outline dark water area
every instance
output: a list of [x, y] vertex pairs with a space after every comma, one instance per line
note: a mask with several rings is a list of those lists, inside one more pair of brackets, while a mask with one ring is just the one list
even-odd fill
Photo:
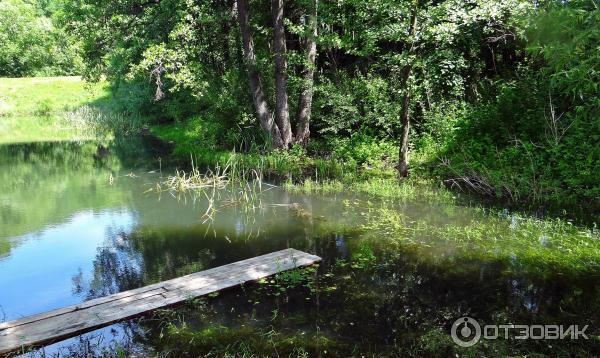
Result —
[[[106, 152], [93, 142], [45, 143], [0, 146], [0, 320], [11, 320], [290, 247], [322, 256], [320, 267], [285, 274], [188, 303], [176, 309], [105, 328], [28, 353], [32, 356], [232, 356], [238, 355], [281, 356], [496, 356], [535, 354], [543, 356], [594, 356], [600, 354], [599, 284], [600, 268], [586, 267], [586, 276], [560, 262], [544, 266], [548, 251], [516, 251], [511, 255], [495, 255], [493, 247], [478, 255], [479, 246], [457, 245], [453, 240], [438, 240], [436, 232], [409, 231], [401, 241], [371, 227], [383, 200], [351, 193], [319, 195], [298, 194], [266, 183], [250, 206], [229, 199], [244, 187], [223, 188], [210, 196], [197, 193], [156, 192], [151, 190], [173, 172], [166, 149], [144, 139], [133, 138], [108, 144]], [[451, 332], [454, 322], [463, 316], [474, 317], [481, 326], [495, 324], [587, 325], [587, 339], [485, 339], [466, 349], [452, 342]], [[414, 227], [426, 222], [431, 228], [444, 227], [468, 228], [473, 222], [482, 223], [484, 237], [489, 217], [473, 208], [415, 200], [385, 203], [387, 212], [403, 216], [403, 225]], [[208, 219], [209, 197], [216, 201], [218, 210]], [[508, 217], [505, 224], [507, 238], [515, 219]], [[531, 267], [552, 267], [539, 275]]]

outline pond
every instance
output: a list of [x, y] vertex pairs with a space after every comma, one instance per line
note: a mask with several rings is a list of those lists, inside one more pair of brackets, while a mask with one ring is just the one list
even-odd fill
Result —
[[[92, 142], [38, 143], [0, 146], [0, 320], [11, 320], [290, 247], [322, 256], [320, 267], [299, 270], [187, 303], [177, 309], [161, 311], [149, 317], [120, 323], [28, 353], [32, 356], [109, 356], [188, 355], [369, 356], [422, 356], [477, 355], [498, 356], [535, 353], [552, 356], [600, 354], [599, 304], [600, 248], [597, 228], [577, 227], [566, 221], [534, 219], [510, 213], [433, 200], [391, 200], [355, 193], [306, 194], [266, 183], [252, 186], [252, 200], [238, 200], [251, 187], [241, 184], [203, 193], [154, 190], [175, 170], [166, 149], [149, 138], [129, 138], [102, 146]], [[473, 347], [463, 348], [453, 342], [450, 334], [454, 321], [464, 316], [473, 317], [482, 325], [532, 324], [585, 325], [588, 339], [483, 339]]]

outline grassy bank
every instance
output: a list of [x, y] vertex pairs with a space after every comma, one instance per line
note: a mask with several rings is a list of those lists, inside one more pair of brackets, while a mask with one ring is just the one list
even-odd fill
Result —
[[352, 148], [363, 153], [343, 151], [333, 152], [324, 149], [331, 145], [326, 139], [317, 139], [307, 148], [295, 147], [288, 151], [269, 151], [257, 148], [242, 153], [236, 152], [235, 148], [228, 150], [219, 145], [218, 128], [199, 119], [194, 119], [183, 123], [163, 124], [151, 126], [151, 132], [159, 138], [172, 145], [174, 157], [183, 165], [187, 165], [192, 161], [198, 166], [211, 168], [218, 166], [222, 168], [228, 165], [235, 167], [238, 172], [256, 171], [265, 179], [279, 183], [288, 191], [297, 193], [330, 194], [345, 192], [353, 192], [386, 199], [413, 200], [446, 203], [454, 203], [457, 195], [447, 190], [438, 182], [430, 178], [416, 177], [400, 181], [397, 180], [390, 153], [382, 154], [378, 144], [364, 144], [362, 149], [356, 146]]
[[[217, 123], [196, 117], [181, 122], [151, 125], [150, 129], [152, 133], [172, 146], [174, 156], [184, 165], [192, 161], [202, 167], [224, 166], [233, 162], [240, 171], [256, 170], [264, 175], [265, 179], [285, 184], [286, 190], [309, 193], [336, 193], [350, 191], [383, 198], [419, 200], [449, 203], [473, 203], [501, 210], [506, 208], [527, 215], [531, 214], [560, 217], [592, 225], [599, 220], [594, 206], [575, 204], [566, 201], [532, 201], [524, 199], [518, 201], [480, 192], [467, 185], [460, 184], [455, 180], [449, 180], [447, 175], [438, 171], [440, 167], [431, 164], [437, 152], [430, 147], [411, 152], [411, 177], [399, 181], [396, 177], [397, 150], [394, 143], [357, 133], [348, 138], [327, 137], [313, 138], [306, 148], [295, 147], [287, 151], [272, 151], [259, 147], [236, 149], [234, 144], [227, 145], [227, 130]], [[474, 186], [478, 182], [469, 182]]]
[[0, 144], [48, 141], [90, 139], [95, 136], [88, 131], [84, 131], [70, 123], [70, 114], [108, 94], [107, 83], [91, 84], [83, 81], [80, 77], [37, 77], [35, 78], [0, 78]]
[[163, 124], [151, 126], [151, 132], [161, 139], [173, 145], [173, 154], [175, 158], [184, 163], [192, 160], [200, 166], [222, 166], [233, 160], [241, 170], [257, 170], [264, 174], [268, 179], [285, 179], [295, 183], [303, 181], [308, 178], [318, 181], [329, 179], [345, 180], [346, 181], [369, 177], [393, 177], [393, 172], [384, 167], [367, 170], [354, 161], [340, 160], [330, 157], [312, 155], [309, 150], [299, 147], [295, 147], [287, 151], [271, 151], [258, 147], [247, 149], [241, 155], [239, 149], [234, 144], [227, 147], [223, 145], [223, 129], [212, 123], [195, 118], [182, 123]]

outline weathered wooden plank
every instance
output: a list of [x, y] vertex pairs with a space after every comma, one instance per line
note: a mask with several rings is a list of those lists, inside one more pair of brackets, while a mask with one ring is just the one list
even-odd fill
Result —
[[[0, 330], [7, 328], [37, 321], [42, 319], [88, 308], [98, 305], [148, 292], [158, 290], [164, 292], [163, 285], [173, 282], [185, 282], [189, 279], [197, 278], [198, 272], [172, 280], [166, 281], [119, 293], [87, 301], [82, 303], [67, 307], [26, 317], [21, 319], [3, 323], [0, 323]], [[238, 270], [243, 267], [263, 263], [263, 256], [268, 256], [267, 260], [277, 260], [290, 255], [288, 251], [292, 249], [283, 250], [266, 255], [256, 257], [226, 265], [229, 270]], [[202, 272], [202, 277], [207, 276], [218, 275], [222, 271], [224, 266], [208, 269]]]
[[149, 312], [156, 309], [173, 305], [191, 298], [197, 297], [269, 276], [290, 269], [310, 265], [320, 261], [319, 257], [293, 249], [283, 250], [203, 271], [182, 277], [92, 300], [75, 305], [0, 324], [0, 356], [26, 347], [37, 346], [54, 342]]

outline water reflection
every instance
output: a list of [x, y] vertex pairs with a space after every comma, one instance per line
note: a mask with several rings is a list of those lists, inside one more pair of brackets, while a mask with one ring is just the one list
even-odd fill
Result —
[[9, 256], [0, 260], [0, 281], [2, 285], [0, 301], [8, 320], [80, 302], [82, 297], [72, 294], [72, 284], [65, 274], [81, 271], [83, 277], [92, 277], [92, 258], [105, 240], [106, 228], [115, 227], [130, 228], [134, 221], [131, 213], [125, 210], [104, 211], [96, 212], [89, 210], [84, 210], [73, 215], [65, 222], [59, 225], [53, 224], [41, 230], [10, 239], [16, 243]]
[[[265, 191], [261, 197], [264, 204], [257, 210], [250, 211], [235, 205], [222, 206], [214, 220], [206, 223], [202, 216], [209, 204], [204, 196], [147, 193], [147, 189], [159, 180], [161, 173], [155, 166], [158, 162], [154, 152], [144, 149], [143, 142], [130, 140], [129, 147], [122, 143], [112, 143], [108, 148], [109, 154], [100, 159], [96, 158], [98, 143], [43, 143], [0, 146], [0, 212], [0, 280], [1, 286], [0, 305], [9, 320], [173, 277], [292, 246], [314, 252], [315, 221], [312, 214], [322, 216], [336, 211], [344, 197], [323, 199], [289, 194], [277, 188]], [[298, 204], [311, 213], [310, 218], [297, 216], [293, 210]], [[340, 221], [352, 222], [352, 217], [348, 216]], [[219, 194], [226, 202], [227, 191]]]
[[[361, 352], [403, 356], [411, 352], [455, 353], [446, 331], [457, 316], [469, 315], [486, 322], [528, 322], [589, 324], [594, 334], [600, 333], [597, 312], [598, 284], [592, 279], [582, 279], [563, 273], [539, 279], [518, 271], [519, 261], [516, 255], [510, 260], [479, 260], [440, 243], [423, 251], [382, 238], [366, 241], [360, 225], [376, 200], [348, 194], [321, 196], [298, 195], [274, 187], [261, 193], [261, 205], [252, 209], [230, 203], [231, 190], [217, 193], [221, 204], [212, 221], [203, 217], [209, 205], [204, 195], [146, 192], [169, 171], [161, 151], [133, 139], [108, 145], [108, 154], [98, 158], [98, 143], [47, 143], [0, 147], [0, 318], [13, 319], [164, 280], [289, 247], [317, 254], [324, 258], [312, 285], [295, 287], [277, 295], [268, 288], [250, 284], [242, 290], [231, 290], [208, 302], [208, 309], [195, 308], [186, 313], [186, 323], [198, 330], [223, 324], [234, 338], [273, 331], [283, 337], [307, 337], [305, 349], [316, 356], [326, 350], [348, 356]], [[173, 338], [167, 343], [150, 320], [140, 324], [132, 320], [45, 348], [45, 353], [79, 356], [119, 348], [131, 353], [165, 349], [177, 356], [177, 343], [184, 348], [191, 344]], [[452, 224], [459, 226], [472, 221], [475, 213], [463, 208], [402, 201], [392, 209], [405, 217], [408, 227], [424, 222], [434, 225]], [[504, 355], [523, 353], [520, 347], [491, 345]], [[552, 355], [556, 351], [534, 342], [525, 349]], [[579, 351], [597, 352], [596, 341], [580, 344]], [[197, 355], [213, 348], [191, 345]], [[557, 342], [555, 346], [569, 350], [573, 342]], [[274, 352], [264, 347], [260, 353], [285, 355], [283, 351]], [[547, 245], [547, 239], [541, 238], [541, 245]]]

